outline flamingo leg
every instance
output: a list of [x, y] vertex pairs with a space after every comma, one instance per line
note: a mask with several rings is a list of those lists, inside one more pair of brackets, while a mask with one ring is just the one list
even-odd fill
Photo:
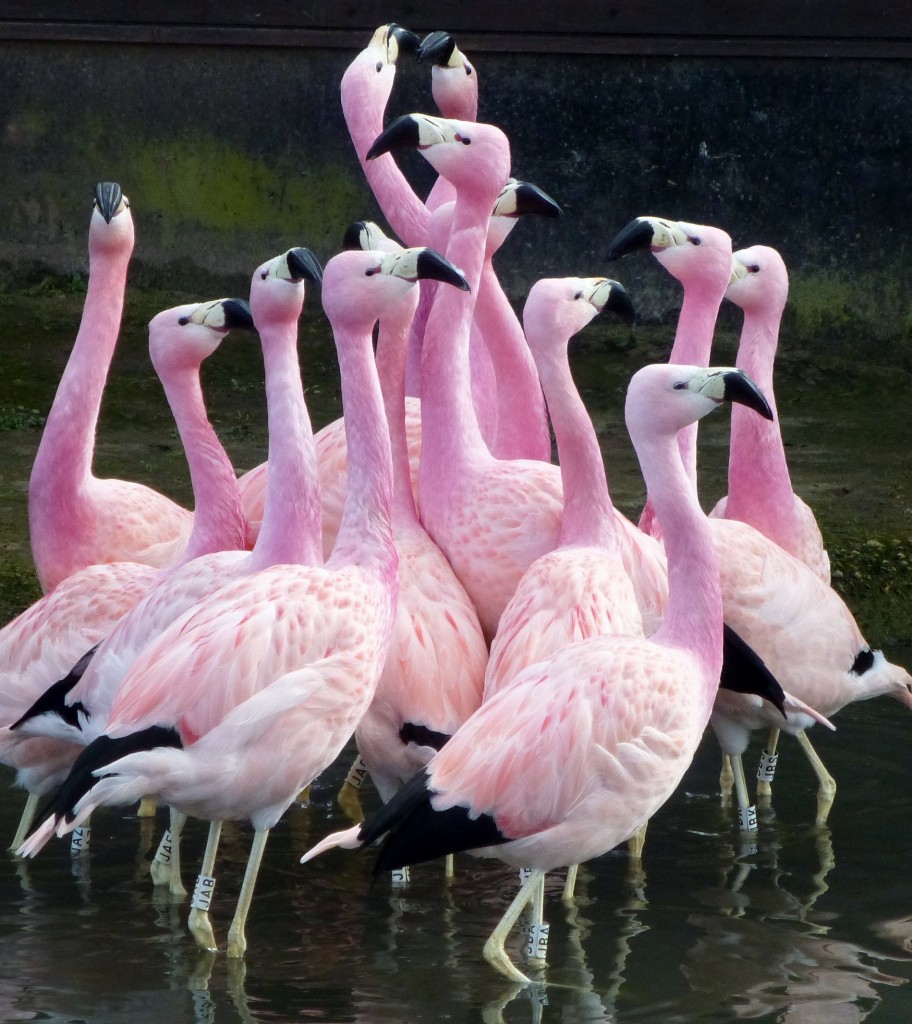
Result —
[[234, 916], [228, 933], [227, 956], [233, 958], [243, 957], [246, 950], [245, 926], [251, 903], [255, 884], [270, 831], [267, 827], [255, 832], [240, 894]]
[[530, 979], [516, 968], [507, 955], [504, 948], [505, 939], [528, 903], [534, 896], [536, 888], [543, 879], [545, 873], [540, 870], [534, 870], [522, 886], [508, 909], [486, 942], [484, 948], [485, 959], [499, 972], [514, 981], [524, 984], [530, 984]]
[[364, 821], [364, 815], [359, 795], [360, 788], [368, 774], [367, 768], [359, 754], [355, 759], [337, 795], [337, 803], [346, 815], [353, 823], [358, 824]]
[[578, 872], [579, 865], [571, 865], [568, 869], [564, 887], [561, 898], [563, 903], [568, 906], [574, 905], [574, 895]]
[[732, 760], [730, 756], [723, 753], [722, 758], [722, 767], [720, 773], [719, 783], [722, 805], [725, 808], [729, 807], [731, 802], [731, 794], [735, 779], [732, 767]]
[[91, 829], [91, 815], [83, 820], [82, 824], [72, 830], [71, 835], [70, 854], [75, 857], [88, 853], [90, 843]]
[[32, 826], [38, 808], [39, 798], [36, 794], [30, 793], [28, 797], [15, 835], [9, 848], [12, 851], [17, 850], [24, 842]]
[[161, 886], [168, 885], [172, 895], [185, 896], [186, 892], [181, 879], [180, 842], [183, 828], [188, 817], [175, 809], [170, 807], [170, 826], [166, 831], [150, 866], [150, 872], [154, 885]]
[[764, 806], [768, 806], [771, 798], [771, 787], [778, 757], [777, 748], [779, 733], [779, 729], [771, 728], [767, 744], [762, 754], [757, 774], [757, 785], [756, 790], [758, 802], [763, 802]]
[[749, 833], [756, 831], [757, 827], [756, 808], [750, 804], [742, 758], [739, 754], [731, 757], [732, 766], [734, 773], [735, 788], [738, 805], [739, 826], [742, 832]]
[[825, 824], [835, 798], [836, 788], [836, 783], [823, 764], [810, 742], [804, 730], [798, 734], [798, 741], [813, 769], [818, 779], [818, 795], [816, 824], [821, 825]]
[[547, 946], [549, 934], [549, 927], [544, 921], [544, 876], [542, 876], [540, 884], [536, 889], [531, 902], [531, 917], [526, 948], [527, 959], [543, 961], [539, 966], [543, 968], [547, 953]]
[[455, 871], [454, 870], [454, 854], [450, 854], [445, 857], [445, 878], [450, 879], [454, 878]]
[[629, 859], [633, 861], [641, 861], [643, 852], [648, 825], [648, 820], [629, 838], [627, 843]]
[[214, 951], [217, 946], [208, 913], [215, 881], [212, 874], [221, 833], [222, 821], [213, 821], [210, 826], [203, 862], [195, 887], [188, 919], [188, 927], [196, 942], [201, 948]]
[[154, 799], [146, 797], [141, 800], [137, 812], [137, 817], [142, 818], [155, 817], [157, 808], [157, 804]]

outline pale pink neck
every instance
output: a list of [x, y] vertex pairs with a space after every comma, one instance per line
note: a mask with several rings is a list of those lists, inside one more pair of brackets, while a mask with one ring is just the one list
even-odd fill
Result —
[[277, 564], [321, 565], [323, 561], [320, 491], [313, 432], [304, 399], [297, 350], [297, 323], [265, 324], [260, 329], [264, 358], [269, 439], [267, 493], [262, 526], [250, 559], [253, 571]]
[[41, 528], [54, 526], [48, 517], [58, 515], [69, 536], [76, 525], [73, 519], [73, 505], [78, 493], [90, 479], [96, 430], [102, 397], [110, 364], [118, 337], [131, 247], [127, 246], [114, 252], [102, 251], [90, 257], [90, 273], [81, 322], [72, 351], [62, 376], [48, 417], [32, 470], [30, 491], [43, 492], [45, 488], [54, 487], [54, 501], [43, 509]]
[[746, 311], [736, 365], [750, 375], [767, 398], [775, 418], [770, 422], [740, 404], [732, 407], [731, 440], [726, 508], [725, 517], [748, 522], [767, 536], [777, 539], [795, 535], [799, 528], [795, 508], [794, 494], [784, 451], [773, 391], [773, 368], [778, 337], [779, 315], [776, 310]]
[[[701, 280], [686, 285], [669, 363], [700, 366], [708, 366], [716, 320], [727, 282], [719, 286], [709, 285]], [[687, 474], [692, 483], [696, 484], [696, 444], [698, 427], [695, 422], [678, 432], [678, 444]]]
[[335, 569], [352, 564], [365, 567], [393, 586], [398, 562], [391, 529], [392, 483], [392, 461], [389, 436], [372, 346], [372, 324], [356, 326], [345, 324], [334, 325], [340, 368], [345, 430], [348, 455], [348, 481], [346, 498], [337, 541], [327, 565]]
[[405, 421], [405, 375], [408, 344], [408, 328], [414, 306], [407, 301], [401, 304], [402, 308], [390, 312], [381, 319], [377, 351], [377, 366], [390, 437], [393, 473], [393, 501], [392, 516], [394, 525], [398, 528], [418, 527], [419, 522], [413, 496]]
[[217, 551], [244, 549], [246, 523], [235, 471], [207, 416], [197, 366], [174, 372], [162, 371], [161, 380], [181, 438], [188, 464], [194, 497], [195, 510], [192, 530], [185, 548], [173, 567], [185, 564], [197, 557]]
[[341, 98], [344, 116], [361, 166], [385, 217], [398, 237], [408, 246], [427, 245], [429, 211], [416, 195], [397, 165], [391, 153], [386, 153], [373, 160], [366, 160], [366, 152], [384, 129], [383, 118], [393, 79], [388, 77], [389, 87], [378, 88], [373, 77], [378, 75], [373, 64], [359, 59], [350, 65], [343, 77], [341, 85]]
[[609, 494], [604, 463], [592, 423], [572, 378], [567, 355], [568, 336], [559, 350], [552, 339], [548, 345], [535, 345], [535, 358], [557, 442], [564, 499], [560, 538], [561, 546], [582, 545], [616, 549], [618, 545], [615, 515]]
[[685, 473], [676, 444], [671, 437], [636, 442], [637, 452], [649, 495], [661, 524], [667, 558], [669, 582], [666, 614], [653, 640], [690, 650], [700, 661], [706, 674], [705, 711], [708, 716], [717, 688], [722, 658], [722, 605], [718, 562], [707, 521], [698, 504], [695, 488]]
[[421, 360], [422, 432], [422, 454], [420, 466], [420, 502], [424, 513], [426, 502], [444, 494], [457, 484], [461, 469], [482, 464], [491, 458], [480, 431], [472, 402], [469, 349], [475, 297], [478, 291], [485, 251], [488, 215], [493, 201], [488, 195], [477, 192], [470, 195], [459, 193], [446, 257], [461, 268], [472, 290], [464, 292], [452, 287], [440, 287], [428, 318]]
[[535, 364], [520, 323], [499, 282], [491, 259], [487, 258], [484, 263], [474, 315], [475, 322], [482, 335], [492, 362], [496, 381], [497, 429], [491, 450], [495, 457], [501, 459], [529, 459], [551, 462], [551, 444], [543, 394]]

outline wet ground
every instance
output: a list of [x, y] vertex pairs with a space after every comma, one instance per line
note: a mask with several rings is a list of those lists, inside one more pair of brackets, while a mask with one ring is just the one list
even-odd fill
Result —
[[[555, 876], [545, 913], [552, 925], [549, 966], [541, 985], [518, 991], [490, 970], [481, 958], [481, 944], [514, 893], [513, 873], [498, 865], [460, 857], [454, 881], [445, 883], [438, 864], [414, 869], [408, 889], [393, 891], [385, 878], [371, 886], [370, 854], [331, 854], [304, 868], [296, 861], [306, 846], [342, 823], [332, 798], [348, 764], [340, 762], [315, 785], [310, 806], [291, 809], [271, 840], [248, 928], [249, 952], [242, 964], [199, 953], [185, 931], [186, 905], [152, 889], [146, 868], [165, 820], [139, 822], [130, 813], [97, 815], [89, 854], [73, 858], [64, 842], [53, 843], [33, 864], [0, 857], [0, 1020], [93, 1021], [439, 1021], [785, 1022], [800, 1024], [909, 1021], [912, 1003], [912, 888], [907, 865], [912, 721], [898, 703], [879, 701], [847, 708], [837, 717], [838, 733], [813, 737], [840, 787], [828, 829], [813, 826], [813, 779], [794, 743], [783, 749], [772, 809], [763, 813], [756, 844], [741, 844], [732, 814], [719, 805], [716, 745], [707, 739], [684, 783], [650, 826], [643, 877], [631, 877], [625, 854], [617, 852], [583, 868], [575, 907], [564, 908]], [[792, 355], [782, 364], [777, 395], [796, 486], [816, 508], [843, 587], [869, 638], [908, 666], [912, 660], [912, 614], [908, 613], [912, 468], [908, 445], [908, 375], [896, 370], [846, 366]], [[82, 298], [50, 285], [24, 308], [0, 301], [3, 373], [0, 377], [0, 525], [3, 548], [0, 600], [8, 617], [36, 593], [28, 559], [24, 493], [42, 418], [62, 367]], [[142, 326], [153, 313], [186, 297], [145, 294], [132, 299], [100, 429], [96, 471], [149, 482], [186, 500], [187, 484], [182, 454], [146, 355]], [[637, 512], [643, 495], [620, 419], [625, 381], [638, 364], [665, 355], [665, 334], [595, 328], [576, 358], [578, 378], [602, 437], [614, 496], [624, 511]], [[239, 335], [226, 340], [206, 371], [205, 383], [215, 421], [239, 470], [265, 457], [262, 371], [254, 339]], [[316, 327], [301, 346], [307, 396], [317, 426], [338, 415], [337, 370], [317, 315], [304, 314]], [[251, 833], [237, 825], [225, 835], [213, 921], [224, 941]], [[702, 489], [708, 504], [724, 490], [727, 420], [721, 413], [701, 426]], [[12, 838], [22, 794], [0, 787], [0, 834]], [[187, 833], [184, 876], [189, 886], [202, 852], [205, 831], [199, 824]]]

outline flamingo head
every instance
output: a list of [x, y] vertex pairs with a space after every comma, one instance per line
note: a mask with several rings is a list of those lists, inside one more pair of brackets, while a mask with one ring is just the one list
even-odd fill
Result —
[[613, 261], [636, 250], [649, 249], [666, 270], [683, 284], [699, 283], [717, 290], [721, 296], [731, 277], [731, 240], [727, 233], [714, 227], [644, 215], [634, 219], [619, 232], [609, 248], [607, 259]]
[[436, 30], [425, 37], [418, 48], [417, 55], [419, 61], [432, 61], [432, 95], [437, 106], [443, 116], [473, 121], [477, 118], [478, 90], [477, 76], [473, 65], [459, 49], [451, 34]]
[[377, 223], [370, 221], [358, 221], [349, 226], [343, 237], [342, 250], [377, 250], [390, 252], [399, 250], [403, 248], [393, 239], [386, 235]]
[[297, 246], [261, 264], [254, 272], [251, 279], [250, 300], [253, 317], [258, 329], [270, 324], [294, 322], [300, 317], [305, 295], [304, 283], [308, 281], [318, 285], [322, 282], [322, 268], [316, 256], [307, 248]]
[[619, 282], [605, 278], [568, 278], [540, 279], [530, 289], [523, 311], [524, 328], [529, 345], [537, 358], [550, 350], [563, 350], [571, 337], [580, 331], [598, 314], [606, 310], [617, 313], [627, 318], [633, 318], [634, 309], [626, 291]]
[[407, 114], [394, 119], [378, 137], [367, 152], [367, 159], [374, 159], [390, 151], [407, 148], [418, 149], [437, 171], [459, 189], [464, 189], [479, 199], [490, 193], [491, 207], [509, 177], [510, 151], [508, 140], [500, 129], [492, 125], [420, 114]]
[[537, 215], [550, 218], [560, 218], [562, 214], [561, 206], [536, 185], [510, 177], [495, 201], [489, 225], [486, 249], [486, 256], [490, 258], [501, 246], [519, 218], [528, 215]]
[[134, 239], [134, 230], [129, 199], [123, 194], [121, 186], [115, 182], [100, 182], [95, 186], [92, 218], [90, 223], [89, 240], [90, 253], [105, 251], [126, 251], [128, 255], [132, 250]]
[[387, 65], [395, 68], [400, 52], [416, 52], [420, 43], [420, 38], [414, 33], [395, 23], [387, 23], [376, 29], [368, 45], [362, 53], [366, 59], [375, 64], [375, 71], [379, 74]]
[[732, 267], [730, 283], [724, 296], [746, 312], [772, 310], [781, 316], [788, 295], [788, 275], [783, 259], [776, 250], [766, 246], [757, 245], [735, 252], [732, 257]]
[[237, 328], [255, 330], [250, 307], [243, 298], [226, 298], [207, 302], [186, 304], [160, 312], [149, 322], [149, 341], [150, 355], [156, 371], [161, 377], [170, 371], [197, 370], [202, 362], [213, 353], [230, 330]]

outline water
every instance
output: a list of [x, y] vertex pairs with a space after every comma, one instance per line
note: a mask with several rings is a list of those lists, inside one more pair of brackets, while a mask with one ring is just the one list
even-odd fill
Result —
[[[828, 829], [814, 827], [814, 779], [794, 741], [784, 740], [772, 808], [762, 814], [755, 848], [740, 843], [732, 812], [719, 805], [717, 747], [707, 738], [683, 784], [649, 827], [643, 877], [631, 877], [625, 853], [618, 851], [582, 867], [574, 907], [560, 904], [561, 876], [550, 879], [546, 915], [551, 924], [549, 964], [541, 982], [526, 990], [509, 984], [486, 965], [481, 945], [516, 891], [514, 872], [497, 864], [460, 856], [454, 881], [444, 882], [441, 864], [414, 868], [408, 889], [393, 891], [385, 878], [371, 884], [371, 854], [334, 852], [304, 867], [297, 860], [305, 848], [343, 823], [333, 798], [350, 762], [351, 750], [315, 784], [310, 805], [290, 809], [270, 841], [248, 926], [248, 955], [242, 963], [199, 952], [186, 931], [187, 904], [152, 888], [147, 867], [165, 823], [108, 811], [96, 815], [90, 853], [73, 859], [65, 842], [53, 842], [34, 863], [0, 856], [0, 1020], [86, 1021], [265, 1022], [597, 1021], [725, 1024], [739, 1020], [801, 1024], [908, 1023], [912, 1001], [912, 884], [907, 867], [912, 761], [908, 712], [883, 699], [847, 708], [837, 718], [837, 734], [815, 729], [812, 737], [840, 787]], [[850, 374], [829, 374], [816, 387], [801, 367], [779, 391], [799, 489], [813, 496], [830, 537], [900, 530], [908, 512], [904, 409]], [[129, 362], [121, 367], [123, 413], [119, 411], [115, 378], [102, 431], [102, 471], [155, 481], [182, 471], [172, 433], [148, 410], [151, 371]], [[234, 454], [245, 444], [241, 466], [262, 458], [262, 394], [241, 348], [220, 353], [206, 389]], [[637, 355], [609, 357], [622, 366], [606, 379], [600, 354], [585, 357], [585, 394], [609, 451], [612, 487], [623, 508], [635, 510], [642, 498], [629, 450], [621, 448], [620, 393]], [[246, 825], [225, 827], [213, 915], [216, 935], [224, 943], [252, 833]], [[5, 434], [9, 546], [24, 541], [24, 484], [38, 433]], [[701, 433], [707, 494], [721, 494], [727, 424], [721, 415]], [[0, 837], [12, 837], [23, 795], [0, 785]], [[203, 824], [187, 829], [184, 882], [190, 889], [206, 838]], [[908, 615], [896, 610], [895, 591], [877, 596], [876, 609], [890, 606], [893, 633], [908, 637]], [[872, 448], [865, 421], [894, 438]], [[891, 648], [891, 656], [909, 665], [912, 650]], [[849, 394], [853, 423], [839, 418]], [[322, 387], [334, 374], [326, 364], [317, 379]], [[318, 371], [304, 365], [311, 386]]]
[[[721, 808], [717, 789], [718, 751], [708, 737], [681, 788], [650, 824], [642, 878], [631, 877], [625, 853], [613, 853], [582, 868], [575, 907], [562, 906], [560, 875], [550, 878], [545, 915], [552, 927], [545, 982], [524, 990], [505, 981], [484, 963], [480, 948], [515, 891], [514, 873], [498, 864], [460, 856], [454, 881], [446, 883], [439, 863], [413, 868], [409, 887], [395, 891], [384, 877], [371, 886], [371, 853], [334, 852], [304, 867], [296, 861], [311, 842], [343, 824], [332, 798], [344, 775], [344, 758], [316, 784], [309, 806], [292, 808], [271, 839], [248, 926], [249, 955], [240, 964], [198, 951], [185, 929], [187, 904], [153, 888], [147, 866], [165, 823], [109, 811], [96, 815], [89, 854], [74, 859], [64, 841], [56, 841], [33, 863], [0, 863], [0, 1019], [109, 1022], [156, 1017], [180, 1024], [204, 1021], [506, 1021], [729, 1022], [908, 1022], [912, 993], [912, 885], [906, 865], [912, 751], [907, 741], [909, 724], [898, 705], [881, 700], [845, 709], [833, 737], [814, 730], [819, 750], [840, 785], [829, 828], [813, 826], [814, 782], [794, 742], [783, 745], [772, 811], [763, 812], [755, 847], [740, 844], [732, 813]], [[230, 826], [225, 835], [212, 918], [217, 935], [224, 943], [250, 837], [247, 826]], [[206, 830], [196, 822], [185, 840], [185, 885], [191, 886]], [[7, 789], [0, 794], [0, 827], [11, 836], [21, 805], [21, 795]]]

